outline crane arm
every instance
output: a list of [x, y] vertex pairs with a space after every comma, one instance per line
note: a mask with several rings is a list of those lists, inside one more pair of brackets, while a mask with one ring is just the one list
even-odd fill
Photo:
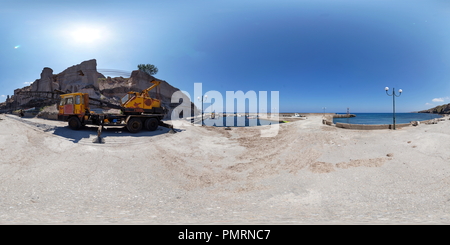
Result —
[[161, 82], [159, 81], [153, 80], [150, 82], [154, 84], [148, 88], [143, 90], [141, 93], [141, 95], [149, 94], [147, 93], [150, 91], [157, 86], [160, 85]]

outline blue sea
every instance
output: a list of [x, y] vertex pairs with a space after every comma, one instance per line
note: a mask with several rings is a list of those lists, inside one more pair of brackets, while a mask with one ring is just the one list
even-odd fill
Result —
[[243, 127], [254, 126], [269, 125], [274, 124], [279, 122], [265, 120], [256, 118], [254, 119], [249, 118], [242, 116], [243, 117], [238, 117], [232, 116], [234, 117], [220, 117], [215, 119], [211, 119], [209, 118], [204, 120], [203, 124], [208, 126], [225, 127]]
[[[356, 115], [356, 117], [348, 118], [334, 118], [333, 121], [335, 123], [340, 122], [340, 123], [363, 124], [393, 124], [393, 113], [350, 113]], [[441, 115], [426, 113], [396, 113], [395, 116], [396, 120], [396, 124], [409, 123], [412, 121], [421, 121], [433, 119], [442, 117]], [[337, 113], [340, 114], [346, 114], [344, 113]]]

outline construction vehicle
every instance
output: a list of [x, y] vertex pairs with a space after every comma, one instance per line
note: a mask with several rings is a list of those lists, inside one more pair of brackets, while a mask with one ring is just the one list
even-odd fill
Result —
[[[121, 100], [121, 105], [114, 104], [101, 100], [89, 97], [88, 93], [68, 93], [60, 95], [61, 99], [58, 109], [59, 109], [58, 118], [60, 120], [68, 122], [68, 126], [72, 129], [77, 130], [86, 125], [95, 125], [99, 126], [98, 132], [99, 138], [103, 126], [124, 126], [132, 133], [136, 133], [144, 128], [150, 131], [156, 130], [158, 126], [162, 126], [170, 128], [170, 132], [173, 133], [173, 127], [162, 122], [163, 117], [167, 114], [167, 110], [161, 106], [161, 100], [149, 97], [149, 91], [158, 86], [161, 82], [153, 79], [152, 86], [140, 92], [128, 92]], [[96, 113], [90, 110], [90, 105], [115, 109], [119, 109], [121, 113], [112, 114]]]

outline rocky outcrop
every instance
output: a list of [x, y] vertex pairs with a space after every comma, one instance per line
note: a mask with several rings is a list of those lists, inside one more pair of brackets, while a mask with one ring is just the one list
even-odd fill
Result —
[[31, 85], [19, 89], [15, 89], [14, 91], [14, 95], [11, 96], [9, 100], [10, 101], [7, 101], [9, 107], [12, 108], [21, 107], [19, 106], [24, 105], [30, 102], [33, 98], [29, 97], [21, 96], [17, 95], [20, 94], [22, 92], [27, 92], [32, 90], [32, 86]]
[[[32, 107], [44, 105], [50, 101], [41, 98], [31, 97], [25, 92], [50, 92], [56, 89], [66, 92], [77, 92], [88, 93], [91, 98], [100, 98], [114, 103], [119, 101], [127, 92], [132, 91], [139, 92], [153, 85], [151, 81], [155, 80], [160, 81], [160, 86], [154, 89], [149, 92], [150, 97], [160, 99], [163, 106], [169, 110], [168, 116], [173, 109], [179, 105], [179, 103], [171, 103], [172, 94], [180, 90], [172, 86], [165, 81], [156, 78], [143, 71], [137, 70], [132, 72], [130, 78], [116, 77], [106, 77], [97, 71], [97, 64], [95, 58], [70, 67], [57, 74], [53, 74], [53, 70], [49, 67], [45, 67], [40, 74], [40, 78], [35, 80], [31, 85], [14, 91], [14, 95], [5, 102], [3, 107], [13, 109]], [[192, 113], [195, 107], [193, 103], [188, 103]], [[183, 96], [182, 100], [190, 102], [188, 96]]]
[[95, 59], [85, 61], [79, 64], [68, 68], [56, 76], [55, 83], [59, 85], [60, 90], [64, 91], [68, 90], [72, 92], [79, 91], [84, 88], [91, 87], [98, 90], [99, 89], [98, 80], [100, 78], [105, 78], [101, 73], [97, 72], [97, 67], [96, 69], [97, 64]]
[[450, 103], [448, 104], [437, 106], [433, 108], [426, 110], [418, 111], [418, 113], [427, 113], [444, 114], [450, 114]]
[[59, 86], [54, 80], [53, 70], [51, 68], [45, 67], [41, 73], [40, 79], [34, 80], [36, 81], [31, 84], [31, 91], [52, 91], [55, 89], [59, 89]]
[[98, 87], [98, 79], [105, 77], [100, 73], [96, 69], [97, 64], [95, 59], [92, 59], [73, 66], [66, 69], [62, 72], [57, 74], [53, 74], [53, 70], [48, 67], [43, 68], [39, 79], [37, 79], [29, 86], [14, 90], [14, 93], [9, 100], [5, 102], [2, 108], [8, 108], [8, 110], [12, 110], [22, 108], [41, 106], [49, 103], [50, 101], [35, 95], [30, 96], [29, 92], [50, 92], [55, 90], [55, 89], [64, 91], [88, 93], [92, 98], [100, 98], [101, 94]]
[[31, 85], [31, 91], [52, 91], [56, 89], [64, 91], [70, 91], [72, 92], [79, 91], [84, 88], [91, 87], [98, 90], [98, 78], [105, 78], [101, 73], [97, 72], [96, 66], [97, 66], [95, 58], [73, 66], [66, 69], [62, 72], [58, 74], [54, 75], [52, 68], [45, 67], [41, 73], [40, 79], [35, 80]]
[[120, 98], [124, 96], [127, 92], [131, 91], [130, 87], [128, 82], [129, 78], [118, 77], [112, 78], [109, 76], [103, 79], [98, 79], [99, 89], [104, 96], [109, 97], [115, 97]]
[[143, 71], [139, 70], [134, 70], [136, 71], [132, 71], [130, 78], [128, 81], [130, 88], [132, 88], [137, 91], [140, 91], [147, 88], [152, 85], [152, 84], [149, 82], [153, 80], [162, 81], [162, 80], [156, 78], [150, 75]]

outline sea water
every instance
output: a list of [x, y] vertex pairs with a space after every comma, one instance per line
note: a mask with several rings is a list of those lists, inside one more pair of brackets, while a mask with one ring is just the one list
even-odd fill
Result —
[[[342, 123], [359, 124], [393, 124], [393, 113], [350, 113], [355, 115], [357, 117], [347, 118], [333, 118], [333, 124], [338, 122]], [[437, 114], [423, 113], [395, 113], [396, 124], [409, 123], [412, 121], [421, 121], [433, 119], [443, 117]], [[341, 113], [344, 114], [346, 113]]]
[[[256, 118], [248, 118], [243, 116], [241, 117], [234, 116], [226, 117], [221, 117], [223, 116], [213, 119], [208, 118], [204, 120], [203, 124], [208, 126], [225, 127], [241, 127], [256, 126], [269, 125], [278, 123], [277, 121], [273, 121]], [[222, 124], [220, 126], [219, 119]]]

